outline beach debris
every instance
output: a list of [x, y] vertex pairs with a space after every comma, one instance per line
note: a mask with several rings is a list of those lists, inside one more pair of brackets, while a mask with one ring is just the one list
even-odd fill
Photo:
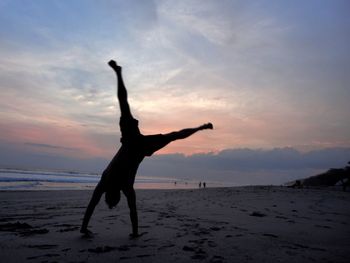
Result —
[[278, 238], [278, 236], [273, 234], [268, 233], [264, 233], [263, 236], [272, 237], [274, 238]]
[[257, 211], [255, 211], [251, 213], [250, 216], [260, 217], [264, 217], [267, 215]]
[[184, 251], [195, 251], [195, 248], [191, 247], [185, 245], [183, 248]]
[[95, 253], [104, 253], [112, 251], [117, 249], [117, 247], [104, 246], [102, 247], [91, 248], [87, 250], [90, 252]]
[[[51, 249], [56, 247], [59, 245], [51, 244], [42, 244], [38, 245], [29, 245], [26, 247], [30, 248], [34, 248], [42, 250]], [[69, 249], [70, 251], [70, 248]]]
[[29, 229], [33, 227], [32, 226], [26, 223], [21, 223], [17, 221], [16, 223], [9, 223], [1, 224], [0, 227], [0, 231], [5, 231], [14, 232], [25, 229]]
[[219, 227], [210, 227], [210, 230], [214, 231], [218, 231], [222, 229]]
[[13, 232], [20, 234], [22, 236], [28, 236], [36, 234], [45, 234], [49, 232], [50, 231], [44, 228], [43, 229], [37, 228], [36, 228], [26, 223], [22, 223], [17, 221], [16, 223], [9, 223], [1, 224], [0, 227], [0, 231], [4, 231]]

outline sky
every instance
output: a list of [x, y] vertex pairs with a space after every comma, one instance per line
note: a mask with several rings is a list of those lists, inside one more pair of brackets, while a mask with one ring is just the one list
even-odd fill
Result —
[[[114, 58], [122, 67], [133, 115], [139, 119], [141, 132], [145, 134], [165, 133], [210, 122], [214, 123], [214, 130], [200, 132], [186, 140], [174, 142], [146, 161], [139, 173], [170, 175], [177, 166], [183, 167], [182, 176], [196, 178], [202, 175], [243, 183], [276, 183], [286, 179], [309, 175], [332, 166], [344, 166], [350, 159], [350, 86], [350, 4], [348, 0], [244, 1], [88, 1], [79, 0], [63, 1], [37, 1], [0, 0], [0, 166], [23, 166], [101, 171], [120, 146], [119, 111], [115, 94], [116, 78], [106, 62]], [[276, 152], [290, 164], [275, 170], [281, 160], [272, 158]], [[270, 166], [255, 166], [257, 158], [266, 161]], [[303, 166], [301, 160], [310, 158], [313, 165]], [[246, 174], [243, 181], [238, 180], [242, 173]]]

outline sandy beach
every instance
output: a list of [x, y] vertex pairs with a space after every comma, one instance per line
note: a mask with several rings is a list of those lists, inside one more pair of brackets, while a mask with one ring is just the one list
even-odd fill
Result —
[[91, 195], [91, 191], [16, 191], [0, 192], [0, 256], [2, 262], [300, 262], [349, 262], [350, 234], [350, 193], [331, 189], [293, 189], [282, 187], [255, 187], [216, 188], [189, 190], [137, 190], [140, 228], [140, 232], [147, 232], [139, 239], [130, 239], [129, 234], [131, 229], [126, 201], [124, 196], [117, 208], [109, 210], [102, 199], [91, 221], [91, 229], [95, 234], [93, 238], [82, 238], [79, 229], [84, 210]]

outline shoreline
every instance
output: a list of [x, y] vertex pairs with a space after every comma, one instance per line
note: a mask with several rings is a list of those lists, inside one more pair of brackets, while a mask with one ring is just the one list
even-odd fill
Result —
[[[185, 190], [188, 191], [195, 190], [204, 191], [210, 189], [214, 189], [218, 190], [223, 189], [233, 189], [231, 190], [242, 188], [242, 189], [257, 188], [265, 189], [280, 188], [288, 188], [296, 190], [317, 190], [324, 191], [346, 192], [350, 193], [350, 190], [343, 191], [343, 187], [339, 185], [333, 186], [304, 186], [299, 188], [297, 187], [293, 188], [286, 185], [240, 185], [238, 186], [207, 186], [206, 188], [200, 187], [202, 188], [197, 187], [189, 188], [191, 187], [185, 188], [180, 187], [158, 188], [135, 188], [135, 191], [181, 191]], [[54, 188], [50, 189], [46, 188], [40, 189], [0, 189], [0, 193], [15, 192], [46, 192], [65, 191], [69, 192], [84, 191], [82, 192], [89, 191], [93, 191], [96, 185], [95, 183], [94, 185], [84, 188], [64, 189], [66, 188]]]
[[136, 189], [140, 232], [148, 232], [137, 240], [128, 239], [131, 228], [125, 196], [115, 209], [108, 209], [102, 198], [91, 220], [91, 229], [96, 235], [92, 238], [82, 238], [79, 232], [80, 223], [92, 190], [0, 191], [0, 255], [4, 262], [54, 262], [108, 262], [112, 261], [129, 262], [234, 262], [346, 262], [350, 240], [350, 227], [349, 218], [350, 194], [346, 192], [323, 189], [294, 189], [276, 186], [245, 186], [199, 189]]
[[[95, 174], [76, 171], [35, 170], [29, 169], [18, 169], [0, 168], [0, 191], [3, 190], [53, 190], [88, 189], [94, 189], [100, 179], [101, 174]], [[190, 189], [197, 188], [200, 182], [200, 180], [187, 179], [171, 177], [148, 176], [138, 175], [135, 179], [135, 183], [134, 185], [135, 189]], [[206, 181], [208, 186], [231, 186], [232, 184], [214, 181]]]

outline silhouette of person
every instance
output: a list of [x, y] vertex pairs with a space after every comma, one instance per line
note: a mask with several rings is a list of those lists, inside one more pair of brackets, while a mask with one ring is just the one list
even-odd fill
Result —
[[206, 188], [206, 182], [203, 182], [203, 188]]
[[202, 183], [200, 181], [199, 184], [199, 188], [201, 188]]
[[134, 238], [140, 236], [138, 230], [138, 220], [136, 204], [136, 197], [134, 187], [133, 187], [138, 167], [144, 158], [151, 155], [171, 142], [180, 139], [184, 139], [201, 130], [208, 129], [213, 129], [213, 125], [209, 123], [193, 128], [189, 128], [165, 134], [147, 135], [142, 135], [138, 127], [138, 121], [132, 116], [127, 98], [127, 91], [124, 84], [122, 76], [122, 69], [115, 61], [111, 60], [108, 64], [115, 71], [117, 78], [117, 95], [121, 112], [121, 115], [119, 123], [121, 131], [121, 147], [102, 174], [101, 178], [94, 191], [85, 213], [80, 232], [86, 235], [93, 234], [88, 229], [88, 225], [91, 217], [96, 206], [105, 192], [105, 200], [110, 209], [115, 207], [120, 200], [120, 190], [126, 196], [128, 205], [130, 212], [130, 218], [132, 225], [132, 233], [129, 235]]

